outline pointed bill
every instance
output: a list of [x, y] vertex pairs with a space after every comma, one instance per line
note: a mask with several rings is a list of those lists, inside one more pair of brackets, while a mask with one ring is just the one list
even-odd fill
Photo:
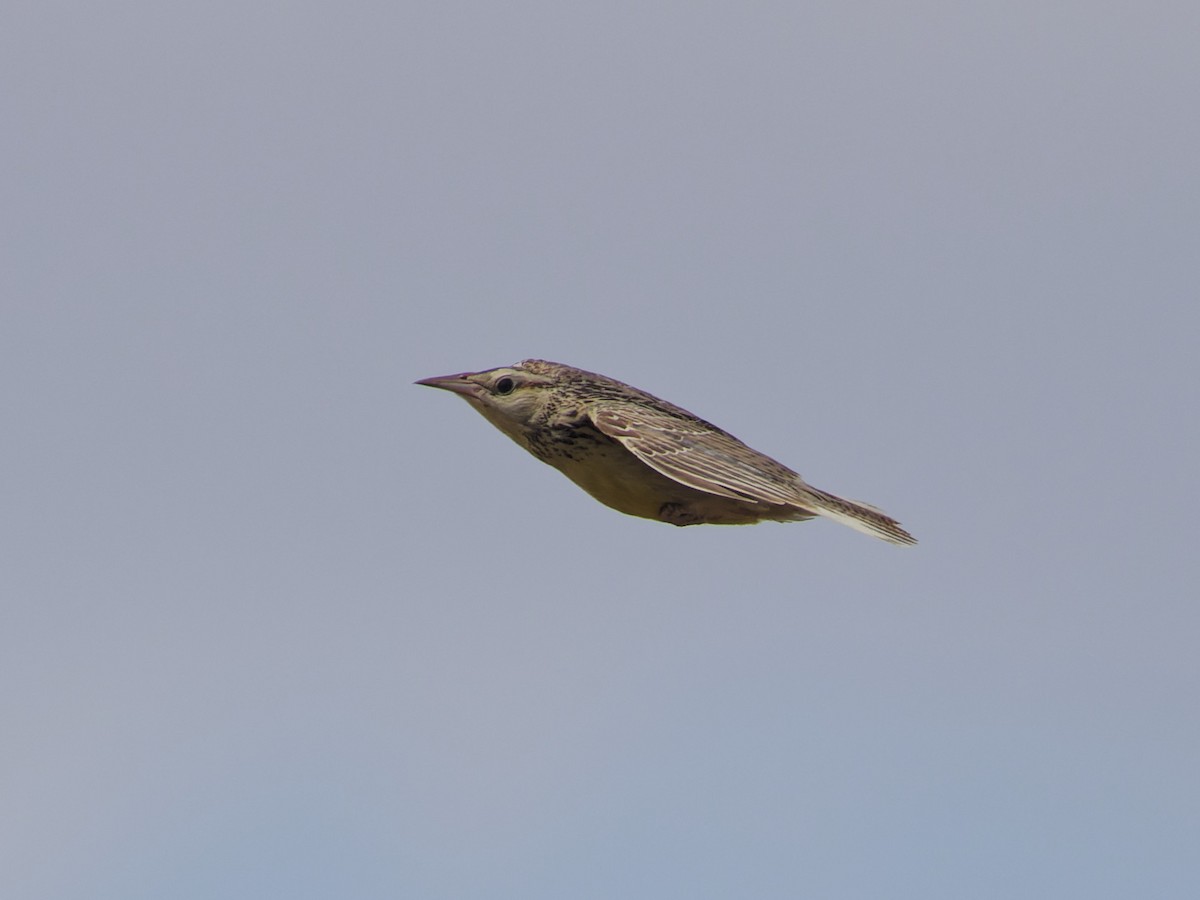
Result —
[[415, 384], [438, 388], [469, 397], [478, 397], [483, 391], [483, 386], [473, 379], [480, 373], [470, 372], [434, 377], [418, 380]]

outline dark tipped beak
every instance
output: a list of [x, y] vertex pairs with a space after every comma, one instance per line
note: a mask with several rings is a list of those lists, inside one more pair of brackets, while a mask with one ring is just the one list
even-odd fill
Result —
[[416, 381], [415, 384], [433, 387], [470, 397], [478, 396], [484, 388], [472, 379], [477, 373], [468, 372], [453, 375], [432, 377]]

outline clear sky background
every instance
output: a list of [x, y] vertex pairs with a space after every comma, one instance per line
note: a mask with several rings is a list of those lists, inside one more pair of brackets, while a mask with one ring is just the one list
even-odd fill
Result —
[[[1200, 896], [1200, 629], [1197, 538], [1200, 351], [1200, 15], [1194, 2], [292, 3], [219, 1], [205, 4], [9, 2], [0, 18], [3, 262], [0, 266], [0, 896], [23, 900], [250, 898], [1189, 898]], [[883, 506], [922, 540], [899, 549], [830, 523], [678, 529], [613, 513], [519, 450], [457, 398], [411, 385], [416, 378], [506, 364], [535, 355], [603, 372], [681, 404], [800, 471], [816, 486]]]

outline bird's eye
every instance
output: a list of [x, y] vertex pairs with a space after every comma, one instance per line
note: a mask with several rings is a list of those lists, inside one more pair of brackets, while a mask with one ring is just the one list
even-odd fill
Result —
[[495, 392], [500, 395], [508, 395], [515, 389], [515, 381], [510, 377], [505, 376], [496, 381], [494, 388]]

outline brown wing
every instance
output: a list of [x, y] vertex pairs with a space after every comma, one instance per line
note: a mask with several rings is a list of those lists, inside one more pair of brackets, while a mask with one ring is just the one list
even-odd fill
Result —
[[748, 447], [728, 434], [714, 430], [703, 422], [685, 419], [637, 404], [618, 401], [605, 401], [588, 409], [588, 415], [601, 432], [618, 441], [640, 460], [662, 474], [684, 485], [711, 494], [755, 502], [792, 506], [803, 499], [798, 487], [799, 476], [778, 462]]

